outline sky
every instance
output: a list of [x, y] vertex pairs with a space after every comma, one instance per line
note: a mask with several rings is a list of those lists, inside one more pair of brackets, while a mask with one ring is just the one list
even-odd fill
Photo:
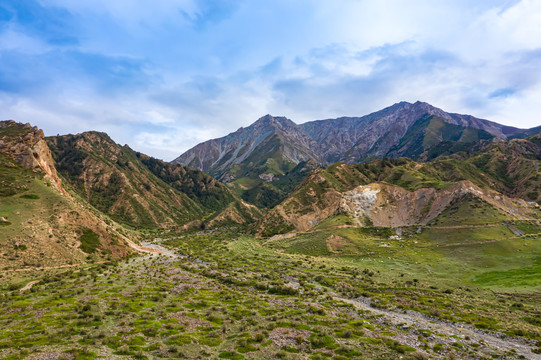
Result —
[[401, 101], [424, 101], [450, 112], [469, 114], [508, 125], [525, 128], [541, 125], [541, 1], [537, 0], [249, 0], [0, 0], [0, 119], [10, 119], [39, 126], [48, 135], [75, 133], [91, 130], [106, 131], [116, 142], [164, 160], [171, 160], [200, 142], [225, 135], [251, 123], [266, 114], [288, 117], [296, 123], [343, 116], [362, 116]]

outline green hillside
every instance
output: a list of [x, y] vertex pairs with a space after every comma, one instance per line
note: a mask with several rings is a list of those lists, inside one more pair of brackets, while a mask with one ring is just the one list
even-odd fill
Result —
[[468, 151], [476, 144], [483, 140], [488, 141], [492, 140], [494, 136], [483, 130], [451, 124], [436, 116], [427, 114], [422, 117], [412, 125], [401, 139], [399, 143], [391, 148], [387, 154], [390, 157], [407, 157], [413, 159], [431, 160], [441, 155], [448, 155], [459, 152]]
[[99, 210], [107, 214], [117, 221], [138, 228], [154, 228], [185, 224], [195, 221], [200, 221], [226, 208], [231, 203], [239, 200], [222, 184], [204, 173], [190, 169], [178, 164], [167, 163], [136, 152], [126, 146], [121, 146], [115, 143], [104, 133], [88, 132], [83, 134], [52, 137], [47, 139], [60, 173], [78, 194]]
[[[520, 198], [526, 201], [539, 201], [541, 181], [539, 169], [541, 158], [541, 149], [535, 142], [535, 137], [528, 140], [512, 140], [487, 145], [483, 150], [472, 153], [459, 153], [449, 156], [441, 156], [429, 162], [419, 163], [407, 158], [387, 159], [380, 159], [367, 163], [349, 165], [341, 163], [334, 164], [324, 169], [318, 169], [303, 181], [288, 198], [268, 213], [258, 226], [259, 232], [263, 237], [296, 229], [305, 230], [342, 211], [340, 203], [344, 193], [363, 185], [378, 183], [396, 186], [410, 193], [423, 189], [432, 189], [443, 194], [458, 183], [470, 183], [484, 193], [480, 199], [487, 196], [491, 199], [498, 197], [498, 193], [490, 193], [495, 191], [512, 198]], [[481, 214], [484, 205], [459, 202], [463, 206], [452, 214], [450, 209], [443, 215], [448, 214], [448, 219], [439, 221], [460, 223], [470, 216], [480, 219], [514, 219], [510, 214], [516, 211], [511, 200], [505, 200], [505, 205], [497, 210], [487, 210]], [[530, 204], [531, 209], [525, 209], [525, 203], [521, 205], [527, 217], [538, 218], [538, 211]], [[416, 214], [421, 217], [423, 211], [429, 212], [431, 204], [425, 204], [426, 208]], [[479, 210], [470, 214], [471, 210]], [[410, 223], [416, 223], [413, 218]], [[381, 208], [385, 212], [390, 210]], [[457, 204], [457, 199], [453, 200]]]

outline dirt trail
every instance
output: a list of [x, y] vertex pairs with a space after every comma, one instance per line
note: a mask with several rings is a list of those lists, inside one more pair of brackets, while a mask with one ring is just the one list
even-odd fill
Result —
[[[505, 225], [505, 222], [496, 222], [498, 223], [478, 224], [473, 224], [455, 225], [443, 226], [420, 224], [416, 224], [408, 225], [408, 227], [421, 227], [424, 229], [449, 229], [472, 228], [501, 225]], [[307, 233], [315, 233], [325, 231], [338, 229], [353, 228], [361, 228], [357, 225], [350, 225], [345, 224], [341, 225], [336, 225], [324, 228], [315, 229], [311, 229], [304, 232], [289, 233], [284, 235], [293, 234], [297, 235]], [[401, 228], [399, 226], [395, 228]]]
[[31, 281], [27, 283], [24, 287], [20, 289], [21, 292], [26, 291], [31, 289], [33, 285], [40, 282], [42, 280], [33, 280], [35, 281]]
[[[484, 352], [483, 350], [492, 351], [506, 352], [515, 350], [517, 354], [522, 355], [529, 359], [541, 360], [541, 356], [532, 352], [533, 346], [524, 339], [511, 337], [498, 333], [488, 333], [464, 324], [456, 323], [430, 318], [420, 313], [410, 310], [405, 313], [397, 311], [380, 309], [373, 307], [370, 299], [350, 299], [342, 297], [334, 293], [330, 293], [334, 298], [352, 305], [361, 310], [370, 312], [375, 315], [380, 316], [386, 321], [396, 326], [402, 327], [406, 326], [416, 329], [428, 329], [432, 334], [426, 339], [432, 343], [443, 343], [449, 345], [458, 341], [465, 343], [477, 343], [482, 345], [477, 350]], [[409, 346], [416, 348], [424, 353], [420, 348], [421, 344], [418, 339], [418, 334], [406, 332], [400, 333], [394, 337], [398, 341]], [[458, 336], [461, 340], [457, 339], [451, 335]], [[467, 341], [463, 339], [467, 337], [471, 339]]]
[[[24, 268], [16, 269], [4, 270], [2, 271], [9, 272], [14, 272], [33, 271], [41, 271], [45, 270], [58, 269], [75, 267], [79, 267], [85, 264], [65, 264], [67, 265], [62, 265], [43, 267], [38, 267]], [[97, 262], [94, 264], [98, 264], [103, 262]]]
[[126, 242], [130, 247], [138, 252], [148, 253], [153, 254], [161, 254], [165, 253], [159, 248], [162, 248], [157, 245], [150, 247], [152, 246], [140, 246], [136, 244], [132, 241], [128, 239], [125, 239]]
[[[144, 243], [143, 246], [140, 246], [131, 241], [132, 240], [125, 239], [127, 244], [132, 248], [138, 252], [144, 253], [155, 254], [166, 254], [171, 256], [175, 256], [173, 252], [159, 245], [148, 243]], [[86, 264], [67, 264], [63, 265], [52, 266], [42, 267], [36, 267], [15, 269], [3, 270], [6, 272], [12, 272], [35, 271], [39, 271], [57, 269], [76, 267], [84, 266]], [[99, 262], [95, 262], [92, 264], [100, 264], [106, 261], [100, 261]]]
[[505, 225], [505, 223], [503, 222], [499, 222], [495, 223], [477, 224], [452, 225], [442, 226], [437, 225], [431, 226], [423, 225], [419, 225], [417, 226], [422, 226], [426, 228], [439, 229], [449, 229], [468, 228], [472, 228], [483, 227], [501, 225]]

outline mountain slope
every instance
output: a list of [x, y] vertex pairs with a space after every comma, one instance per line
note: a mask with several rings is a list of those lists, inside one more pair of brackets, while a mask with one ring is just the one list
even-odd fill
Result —
[[225, 186], [204, 173], [186, 168], [182, 165], [165, 163], [136, 152], [126, 146], [122, 147], [111, 140], [107, 134], [95, 132], [87, 132], [82, 134], [51, 137], [47, 139], [52, 150], [60, 172], [79, 194], [99, 210], [107, 214], [117, 221], [136, 227], [150, 228], [165, 227], [203, 220], [217, 211], [225, 209], [231, 202], [239, 201]]
[[531, 140], [513, 140], [489, 145], [485, 150], [465, 157], [462, 153], [447, 157], [440, 157], [428, 163], [417, 163], [406, 158], [376, 160], [372, 162], [350, 165], [339, 163], [315, 171], [283, 202], [268, 213], [259, 225], [259, 233], [265, 236], [295, 230], [306, 231], [328, 218], [345, 212], [351, 222], [358, 225], [397, 226], [425, 225], [435, 219], [445, 222], [445, 210], [454, 204], [472, 201], [481, 203], [470, 219], [456, 220], [458, 225], [477, 219], [486, 219], [482, 212], [493, 214], [494, 221], [535, 219], [539, 216], [536, 203], [526, 203], [532, 200], [538, 201], [541, 184], [539, 169], [541, 161], [540, 147]]
[[[470, 156], [466, 161], [480, 170], [484, 175], [490, 179], [489, 185], [493, 188], [509, 196], [522, 198], [529, 201], [541, 202], [541, 176], [540, 172], [541, 158], [541, 133], [527, 139], [513, 139], [506, 142], [498, 143], [493, 144], [486, 150]], [[455, 156], [460, 159], [459, 155]]]
[[123, 257], [131, 252], [127, 239], [121, 230], [109, 221], [68, 194], [56, 172], [50, 151], [44, 138], [43, 131], [36, 128], [11, 121], [1, 121], [0, 126], [0, 252], [0, 268], [6, 270], [11, 269], [71, 266], [87, 262], [90, 258], [94, 260]]
[[263, 208], [272, 207], [282, 200], [302, 179], [309, 171], [316, 167], [322, 161], [313, 151], [316, 147], [315, 142], [300, 130], [298, 126], [290, 120], [283, 117], [274, 117], [266, 115], [247, 128], [241, 128], [235, 132], [225, 137], [208, 141], [198, 145], [177, 158], [172, 162], [186, 165], [206, 172], [219, 179], [230, 183], [231, 188], [245, 200]]
[[[312, 150], [316, 145], [314, 141], [300, 130], [296, 124], [284, 117], [275, 117], [267, 115], [258, 120], [247, 128], [242, 128], [224, 137], [207, 141], [196, 146], [178, 157], [172, 162], [183, 164], [206, 172], [218, 178], [234, 179], [244, 176], [248, 171], [253, 171], [253, 167], [262, 167], [262, 171], [272, 171], [279, 173], [290, 169], [292, 164], [296, 164], [302, 161], [313, 160], [319, 161], [318, 157]], [[264, 167], [266, 159], [273, 159], [275, 163]]]
[[[202, 143], [187, 151], [173, 161], [205, 171], [218, 178], [231, 170], [234, 179], [243, 175], [238, 166], [249, 157], [253, 164], [273, 157], [264, 155], [271, 151], [279, 151], [283, 158], [295, 163], [310, 159], [325, 165], [339, 161], [354, 163], [368, 157], [384, 157], [392, 147], [397, 145], [412, 126], [425, 115], [433, 115], [445, 123], [464, 128], [482, 129], [483, 137], [487, 134], [502, 139], [506, 139], [514, 134], [525, 134], [524, 130], [502, 125], [468, 115], [448, 113], [427, 103], [419, 102], [413, 103], [401, 102], [384, 109], [362, 117], [345, 117], [334, 119], [312, 121], [299, 125], [286, 118], [267, 115], [246, 128], [242, 128], [224, 137]], [[266, 150], [258, 153], [256, 149], [267, 142], [271, 143]]]
[[504, 139], [520, 130], [485, 120], [476, 118], [472, 116], [448, 113], [427, 103], [419, 102], [414, 103], [400, 102], [377, 112], [358, 118], [342, 118], [314, 121], [299, 125], [303, 130], [319, 144], [317, 153], [329, 163], [340, 161], [351, 163], [387, 156], [390, 150], [399, 143], [413, 125], [425, 115], [432, 115], [442, 119], [445, 123], [465, 127], [483, 130], [495, 137]]
[[445, 122], [442, 118], [432, 115], [425, 114], [410, 127], [406, 133], [397, 144], [392, 147], [385, 155], [392, 158], [403, 157], [407, 157], [413, 159], [430, 160], [441, 155], [447, 155], [462, 151], [467, 151], [473, 148], [481, 141], [492, 141], [494, 136], [483, 130], [470, 127], [466, 127]]

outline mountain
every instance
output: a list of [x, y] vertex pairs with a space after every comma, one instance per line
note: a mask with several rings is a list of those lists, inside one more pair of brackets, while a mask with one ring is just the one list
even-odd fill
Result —
[[241, 128], [235, 132], [223, 138], [211, 140], [198, 145], [173, 161], [173, 163], [181, 164], [204, 171], [226, 182], [230, 182], [233, 189], [246, 200], [250, 201], [261, 207], [272, 207], [291, 191], [309, 171], [316, 167], [322, 160], [312, 151], [317, 144], [294, 123], [285, 117], [275, 117], [266, 115], [247, 128]]
[[334, 162], [341, 161], [348, 163], [354, 163], [380, 157], [389, 156], [389, 151], [401, 141], [411, 127], [420, 119], [427, 114], [437, 117], [447, 124], [455, 125], [466, 128], [480, 129], [500, 139], [505, 139], [509, 136], [520, 131], [519, 129], [502, 125], [486, 120], [476, 118], [472, 116], [449, 113], [424, 102], [417, 102], [412, 104], [407, 102], [400, 102], [377, 112], [361, 117], [346, 117], [309, 122], [299, 125], [319, 146], [316, 152], [327, 161], [322, 165], [327, 165]]
[[529, 201], [541, 202], [541, 176], [540, 172], [541, 150], [541, 133], [525, 139], [514, 139], [504, 142], [492, 144], [483, 151], [474, 154], [464, 155], [454, 155], [457, 159], [464, 160], [479, 170], [488, 181], [488, 185], [494, 189], [509, 196], [522, 198]]
[[[295, 187], [302, 179], [298, 173], [290, 173], [299, 163], [307, 162], [312, 170], [318, 164], [324, 166], [340, 161], [350, 164], [386, 157], [399, 157], [404, 156], [423, 161], [440, 156], [479, 148], [483, 142], [500, 141], [513, 137], [528, 137], [529, 131], [506, 126], [471, 116], [449, 113], [423, 102], [410, 103], [402, 102], [363, 117], [348, 117], [313, 121], [298, 125], [286, 118], [266, 115], [247, 128], [242, 128], [224, 137], [204, 142], [185, 152], [173, 161], [204, 171], [228, 183], [246, 200], [264, 207], [272, 207], [289, 193], [273, 182], [284, 178]], [[261, 201], [270, 198], [276, 201]]]
[[[218, 177], [225, 176], [226, 180], [238, 178], [239, 169], [247, 159], [262, 163], [261, 154], [267, 159], [272, 158], [266, 154], [278, 155], [295, 164], [309, 159], [325, 165], [340, 161], [354, 163], [369, 157], [382, 157], [388, 155], [389, 151], [398, 144], [414, 124], [420, 127], [419, 120], [427, 115], [432, 115], [443, 123], [457, 126], [463, 130], [468, 129], [477, 129], [482, 131], [481, 139], [493, 138], [506, 139], [516, 134], [523, 134], [525, 130], [502, 125], [486, 120], [476, 118], [472, 116], [449, 113], [423, 102], [410, 103], [400, 102], [377, 112], [361, 117], [346, 117], [313, 121], [298, 125], [283, 117], [274, 117], [266, 115], [247, 128], [242, 128], [224, 137], [204, 142], [187, 151], [173, 161], [202, 170]], [[239, 174], [245, 175], [246, 171]]]
[[108, 215], [116, 221], [138, 228], [162, 228], [180, 224], [196, 224], [227, 209], [231, 212], [229, 205], [236, 202], [237, 213], [226, 218], [235, 222], [244, 222], [257, 215], [252, 208], [241, 201], [225, 186], [205, 173], [177, 164], [167, 163], [134, 151], [127, 146], [119, 146], [106, 133], [86, 132], [81, 134], [50, 137], [47, 140], [60, 173], [79, 195], [100, 211]]
[[[278, 172], [292, 169], [292, 165], [303, 161], [312, 160], [321, 161], [311, 149], [316, 148], [316, 143], [301, 130], [295, 123], [284, 117], [275, 117], [267, 115], [258, 120], [247, 128], [242, 128], [224, 137], [207, 141], [198, 145], [175, 159], [172, 163], [180, 163], [206, 172], [218, 178], [232, 179], [241, 177], [257, 170], [272, 170]], [[271, 165], [264, 164], [267, 159], [273, 160]]]
[[441, 155], [449, 155], [454, 153], [470, 151], [478, 146], [483, 142], [491, 142], [496, 137], [484, 130], [471, 127], [466, 127], [449, 123], [443, 119], [434, 115], [425, 114], [411, 126], [398, 143], [393, 146], [387, 151], [386, 156], [393, 158], [404, 157], [424, 161], [430, 160]]
[[132, 252], [129, 239], [125, 236], [125, 232], [100, 214], [69, 194], [57, 173], [53, 159], [44, 137], [43, 131], [28, 124], [21, 124], [14, 121], [0, 121], [0, 268], [4, 270], [58, 267], [68, 267], [94, 260], [123, 257]]
[[486, 144], [484, 149], [472, 154], [462, 153], [439, 157], [427, 163], [419, 163], [406, 158], [380, 159], [367, 163], [354, 164], [336, 163], [324, 169], [317, 169], [298, 186], [293, 193], [266, 215], [259, 224], [259, 233], [265, 236], [292, 231], [306, 231], [335, 216], [345, 214], [351, 224], [391, 227], [417, 225], [422, 226], [435, 222], [444, 223], [449, 221], [451, 207], [466, 207], [457, 212], [463, 216], [453, 220], [451, 225], [463, 225], [478, 221], [493, 222], [538, 219], [540, 215], [537, 201], [541, 200], [541, 179], [538, 174], [541, 161], [541, 148], [538, 143], [539, 135], [526, 139], [514, 139], [502, 142]]

